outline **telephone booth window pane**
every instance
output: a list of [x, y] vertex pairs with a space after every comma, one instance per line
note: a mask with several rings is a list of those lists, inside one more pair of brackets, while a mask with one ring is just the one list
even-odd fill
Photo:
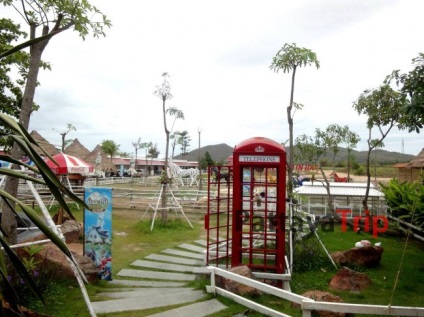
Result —
[[[248, 263], [253, 267], [257, 266], [262, 268], [266, 267], [271, 268], [275, 265], [275, 260], [276, 230], [274, 226], [274, 217], [276, 217], [277, 193], [277, 185], [278, 169], [274, 168], [253, 167], [243, 167], [242, 172], [241, 193], [243, 211], [241, 232], [242, 236], [242, 249], [247, 254], [247, 258], [243, 258], [243, 263]], [[255, 254], [262, 254], [261, 258], [255, 258]]]

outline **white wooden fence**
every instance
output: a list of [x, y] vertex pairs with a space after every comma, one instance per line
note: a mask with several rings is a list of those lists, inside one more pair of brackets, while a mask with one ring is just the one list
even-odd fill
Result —
[[424, 316], [424, 307], [415, 307], [393, 306], [342, 303], [320, 302], [314, 300], [291, 292], [287, 290], [281, 289], [249, 278], [241, 276], [217, 267], [208, 266], [208, 267], [198, 269], [195, 273], [210, 274], [211, 285], [207, 287], [207, 292], [217, 294], [229, 298], [238, 303], [268, 316], [290, 316], [281, 312], [262, 305], [226, 290], [217, 286], [215, 282], [216, 276], [220, 276], [255, 288], [265, 293], [299, 304], [302, 311], [303, 317], [311, 317], [313, 311], [328, 311], [340, 313], [364, 314], [375, 315], [398, 316]]

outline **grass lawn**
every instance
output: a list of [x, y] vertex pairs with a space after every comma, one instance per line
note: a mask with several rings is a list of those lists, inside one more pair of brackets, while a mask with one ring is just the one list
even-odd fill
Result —
[[[301, 257], [302, 265], [295, 264], [295, 271], [292, 277], [291, 287], [293, 292], [300, 294], [308, 290], [316, 290], [329, 291], [341, 297], [345, 302], [371, 304], [409, 306], [424, 306], [424, 243], [414, 240], [406, 241], [405, 237], [380, 235], [377, 239], [366, 233], [357, 234], [352, 231], [343, 232], [339, 226], [335, 226], [334, 232], [318, 231], [320, 237], [329, 252], [345, 250], [352, 248], [356, 242], [365, 239], [374, 243], [381, 242], [384, 249], [381, 264], [378, 268], [353, 268], [367, 274], [372, 279], [372, 285], [362, 293], [339, 292], [328, 290], [329, 281], [336, 271], [318, 243], [316, 237], [309, 238], [307, 243], [312, 244], [315, 253], [308, 257]], [[195, 228], [191, 229], [181, 214], [169, 213], [170, 225], [162, 227], [158, 217], [153, 231], [150, 231], [151, 218], [146, 216], [142, 222], [140, 220], [145, 210], [129, 209], [113, 209], [112, 267], [113, 277], [123, 268], [128, 268], [131, 262], [164, 249], [173, 247], [179, 244], [205, 238], [205, 232], [203, 228], [203, 218], [204, 212], [184, 210]], [[78, 285], [75, 281], [62, 281], [53, 285], [46, 294], [47, 308], [42, 308], [40, 304], [34, 303], [38, 310], [52, 316], [75, 316], [84, 317], [89, 315]], [[264, 295], [254, 300], [264, 305], [269, 306], [293, 316], [301, 316], [301, 310], [292, 308], [290, 303], [268, 295]], [[224, 298], [218, 298], [226, 305], [230, 307], [227, 311], [218, 313], [212, 316], [231, 316], [247, 309]], [[88, 285], [87, 289], [91, 298], [108, 287], [107, 282], [102, 281], [95, 285]], [[108, 316], [146, 316], [141, 312], [133, 313], [128, 312], [120, 314], [113, 314]], [[83, 212], [76, 209], [72, 209], [77, 219], [82, 220]], [[198, 281], [197, 287], [203, 287], [209, 281]], [[252, 311], [248, 316], [263, 316]], [[302, 268], [296, 270], [297, 265]]]

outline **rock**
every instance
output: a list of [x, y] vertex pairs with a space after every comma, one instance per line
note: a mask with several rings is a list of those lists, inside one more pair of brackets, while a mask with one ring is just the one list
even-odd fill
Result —
[[73, 220], [66, 220], [63, 224], [62, 222], [60, 229], [65, 238], [66, 243], [76, 243], [80, 242], [80, 237], [82, 236], [83, 230], [83, 225]]
[[355, 292], [360, 292], [373, 283], [368, 276], [364, 273], [357, 272], [350, 269], [346, 267], [341, 268], [331, 280], [329, 285], [330, 289]]
[[335, 263], [340, 266], [355, 267], [359, 266], [364, 267], [376, 267], [380, 264], [382, 256], [384, 249], [378, 246], [364, 246], [366, 247], [354, 248], [344, 251], [338, 251], [331, 254], [331, 256]]
[[27, 308], [22, 306], [18, 306], [17, 309], [19, 310], [19, 314], [16, 310], [16, 308], [12, 307], [11, 307], [10, 303], [6, 302], [3, 298], [1, 305], [2, 303], [2, 315], [0, 316], [9, 317], [15, 317], [19, 316], [24, 317], [49, 317], [49, 315], [47, 315], [35, 312]]
[[[83, 225], [80, 223], [73, 220], [66, 220], [62, 225], [61, 223], [60, 228], [58, 228], [63, 235], [66, 243], [79, 243], [81, 242], [80, 237], [82, 236], [83, 230]], [[43, 240], [47, 239], [47, 237], [40, 231], [39, 235], [23, 241], [23, 242], [27, 242]]]
[[[92, 283], [98, 280], [98, 270], [94, 262], [90, 257], [82, 255], [82, 250], [83, 248], [80, 239], [82, 228], [82, 224], [72, 220], [67, 220], [61, 225], [60, 229], [65, 239], [66, 244], [69, 245], [81, 244], [81, 248], [78, 248], [79, 252], [75, 252], [71, 251], [75, 260], [78, 264], [85, 276], [88, 282]], [[35, 255], [36, 259], [42, 261], [44, 267], [55, 267], [53, 277], [60, 278], [70, 278], [75, 279], [75, 275], [67, 258], [59, 248], [49, 241], [48, 243], [39, 245], [44, 249]], [[25, 242], [44, 240], [48, 238], [41, 232], [39, 236], [26, 240]], [[24, 256], [25, 252], [20, 254]]]
[[[54, 268], [54, 273], [53, 277], [58, 278], [68, 278], [75, 279], [75, 275], [67, 258], [63, 253], [57, 246], [52, 243], [47, 243], [42, 245], [43, 249], [35, 255], [36, 259], [42, 261], [44, 267]], [[72, 254], [75, 260], [84, 274], [88, 282], [93, 283], [98, 279], [98, 272], [97, 268], [95, 264], [90, 257], [85, 256], [71, 251]]]
[[[231, 292], [242, 296], [249, 295], [254, 296], [258, 296], [262, 294], [262, 292], [252, 287], [235, 281], [230, 279], [219, 277], [217, 280], [217, 285], [222, 288], [226, 289], [226, 290]], [[229, 272], [243, 276], [254, 280], [251, 269], [247, 266], [240, 266], [229, 269]]]
[[[301, 295], [310, 298], [316, 301], [323, 302], [328, 302], [341, 303], [344, 301], [340, 297], [327, 292], [316, 290], [310, 290]], [[316, 314], [321, 317], [343, 317], [348, 314], [327, 311], [313, 311], [313, 315]], [[292, 303], [292, 307], [296, 308], [300, 308], [300, 304], [294, 303]]]

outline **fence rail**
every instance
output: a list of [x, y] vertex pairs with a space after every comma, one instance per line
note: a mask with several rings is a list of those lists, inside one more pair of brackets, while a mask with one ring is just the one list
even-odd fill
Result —
[[[115, 177], [100, 179], [90, 179], [85, 182], [84, 186], [72, 186], [72, 192], [83, 200], [85, 187], [104, 186], [120, 184], [120, 187], [113, 187], [112, 196], [114, 206], [120, 208], [139, 208], [144, 209], [157, 200], [160, 189], [160, 185], [157, 177], [152, 176], [148, 177], [132, 179], [128, 177]], [[172, 188], [173, 194], [179, 204], [184, 208], [199, 209], [207, 208], [208, 190], [198, 190], [197, 187], [191, 187], [187, 186]], [[33, 207], [38, 204], [27, 184], [22, 183], [19, 187], [18, 194], [18, 199]], [[36, 187], [39, 195], [44, 204], [50, 208], [54, 203], [54, 198], [49, 189], [44, 186], [37, 185]], [[66, 197], [65, 197], [68, 202], [73, 202]], [[139, 184], [146, 185], [144, 188]], [[151, 187], [156, 184], [157, 188]], [[132, 187], [136, 185], [137, 189]]]
[[206, 288], [209, 293], [215, 293], [233, 300], [243, 305], [268, 316], [289, 316], [283, 313], [259, 304], [243, 297], [230, 292], [216, 285], [216, 276], [220, 276], [255, 288], [265, 293], [299, 304], [302, 311], [302, 317], [312, 317], [312, 311], [327, 311], [331, 312], [373, 315], [400, 316], [424, 316], [424, 307], [414, 307], [382, 305], [376, 305], [341, 303], [319, 302], [314, 300], [291, 292], [287, 290], [282, 289], [245, 277], [233, 273], [217, 267], [208, 266], [197, 271], [199, 273], [209, 273], [210, 277], [211, 285]]

